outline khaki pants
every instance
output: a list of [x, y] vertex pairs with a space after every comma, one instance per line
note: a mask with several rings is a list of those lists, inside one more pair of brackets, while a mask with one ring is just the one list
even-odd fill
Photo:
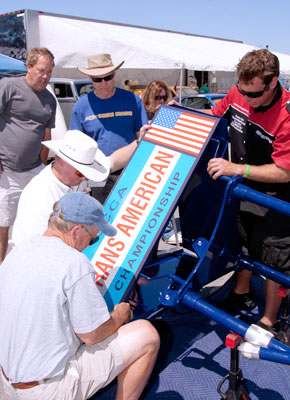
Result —
[[[117, 376], [123, 371], [123, 360], [121, 350], [114, 334], [101, 342], [91, 346], [86, 345], [82, 345], [74, 357], [68, 363], [63, 375], [55, 377], [30, 389], [16, 389], [6, 380], [1, 371], [1, 381], [0, 386], [1, 400], [12, 400], [16, 399], [27, 400], [82, 400], [87, 399], [99, 390], [107, 385]], [[3, 398], [1, 391], [1, 383], [4, 390]]]

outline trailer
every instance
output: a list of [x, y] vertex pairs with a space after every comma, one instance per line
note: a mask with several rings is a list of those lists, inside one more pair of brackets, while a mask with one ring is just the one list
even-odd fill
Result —
[[[99, 20], [96, 15], [89, 18], [84, 18], [33, 10], [24, 9], [11, 13], [0, 15], [0, 30], [1, 36], [0, 53], [24, 60], [26, 51], [33, 47], [48, 47], [55, 57], [55, 64], [54, 77], [78, 78], [76, 66], [87, 66], [87, 56], [96, 53], [111, 53], [114, 61], [125, 60], [124, 67], [118, 72], [117, 83], [120, 87], [126, 78], [146, 85], [153, 79], [165, 79], [170, 86], [185, 86], [190, 85], [190, 81], [197, 79], [198, 87], [207, 80], [211, 90], [227, 90], [235, 83], [235, 70], [237, 64], [244, 54], [257, 48], [240, 41], [192, 34]], [[290, 75], [290, 55], [276, 53], [279, 58], [282, 76]]]

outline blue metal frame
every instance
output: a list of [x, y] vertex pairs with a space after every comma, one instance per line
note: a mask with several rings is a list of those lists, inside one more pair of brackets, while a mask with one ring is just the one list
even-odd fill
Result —
[[[179, 205], [182, 212], [181, 226], [183, 238], [183, 243], [185, 248], [194, 252], [197, 256], [192, 256], [192, 269], [187, 278], [183, 279], [176, 274], [170, 275], [171, 282], [168, 288], [161, 293], [160, 300], [160, 306], [178, 308], [184, 305], [200, 312], [231, 330], [243, 336], [248, 332], [249, 325], [219, 309], [206, 301], [197, 294], [204, 285], [224, 275], [230, 271], [238, 271], [244, 269], [256, 272], [290, 289], [290, 277], [252, 260], [244, 255], [241, 251], [241, 246], [235, 233], [236, 219], [240, 201], [249, 201], [286, 215], [290, 217], [290, 204], [286, 202], [256, 191], [242, 184], [243, 177], [235, 176], [230, 178], [224, 176], [215, 181], [210, 178], [206, 170], [208, 160], [213, 157], [226, 157], [227, 147], [223, 138], [214, 137], [209, 144], [207, 153], [193, 179], [191, 187], [184, 197]], [[259, 347], [259, 358], [286, 364], [290, 363], [290, 348], [275, 339], [271, 339], [267, 347]], [[179, 252], [178, 257], [182, 258], [185, 253]], [[168, 261], [170, 256], [163, 258], [162, 262]]]
[[[240, 251], [233, 251], [232, 242], [232, 234], [225, 236], [226, 231], [225, 226], [236, 214], [238, 205], [240, 200], [249, 201], [290, 216], [290, 204], [286, 202], [258, 192], [240, 183], [242, 178], [236, 176], [231, 178], [225, 177], [220, 178], [221, 183], [225, 185], [223, 198], [220, 204], [220, 210], [213, 227], [211, 236], [208, 240], [202, 237], [196, 239], [192, 244], [192, 248], [196, 253], [198, 257], [198, 261], [193, 267], [192, 271], [186, 280], [181, 279], [176, 275], [171, 275], [171, 279], [178, 288], [171, 289], [170, 287], [161, 294], [160, 301], [160, 305], [168, 307], [177, 307], [181, 304], [198, 311], [244, 337], [249, 328], [249, 325], [232, 316], [212, 305], [204, 300], [196, 293], [192, 289], [197, 291], [201, 288], [200, 283], [199, 270], [202, 275], [209, 270], [213, 270], [222, 258], [223, 263], [233, 263], [230, 268], [237, 271], [243, 269], [247, 269], [258, 273], [290, 289], [290, 277], [289, 277], [262, 264], [254, 261], [247, 257]], [[259, 357], [271, 361], [289, 364], [290, 356], [290, 348], [275, 339], [272, 339], [266, 348], [260, 346]], [[229, 271], [224, 264], [224, 273]]]

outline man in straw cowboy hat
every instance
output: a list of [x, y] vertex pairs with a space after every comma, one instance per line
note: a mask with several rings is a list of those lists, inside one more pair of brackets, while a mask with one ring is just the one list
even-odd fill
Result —
[[19, 203], [15, 222], [13, 227], [11, 243], [15, 245], [34, 234], [42, 234], [47, 227], [47, 222], [54, 203], [67, 193], [80, 191], [87, 192], [90, 190], [88, 186], [92, 186], [96, 185], [103, 186], [110, 172], [123, 167], [126, 162], [136, 147], [136, 143], [133, 143], [113, 153], [110, 157], [106, 157], [98, 147], [97, 143], [91, 138], [78, 130], [67, 131], [65, 138], [60, 140], [49, 140], [42, 143], [56, 155], [54, 162], [49, 165], [31, 180], [22, 192]]
[[[78, 68], [79, 71], [89, 76], [93, 84], [94, 90], [86, 95], [81, 97], [74, 106], [72, 113], [70, 125], [70, 129], [78, 129], [94, 139], [106, 156], [111, 155], [114, 151], [127, 145], [136, 140], [139, 136], [139, 132], [142, 126], [148, 123], [148, 121], [142, 101], [135, 93], [115, 87], [115, 79], [116, 71], [123, 65], [124, 61], [117, 64], [113, 64], [110, 54], [95, 54], [88, 57], [88, 68]], [[102, 202], [105, 200], [118, 176], [121, 171], [117, 171], [110, 175], [105, 188], [93, 190], [93, 196], [97, 198]]]
[[118, 386], [116, 399], [132, 400], [139, 399], [153, 368], [158, 351], [160, 339], [158, 333], [150, 322], [145, 320], [136, 320], [129, 323], [131, 316], [129, 304], [123, 302], [115, 306], [113, 311], [109, 313], [106, 304], [95, 283], [95, 271], [88, 259], [81, 251], [101, 232], [111, 237], [110, 242], [115, 240], [116, 229], [106, 221], [102, 205], [95, 199], [83, 193], [68, 193], [56, 203], [50, 216], [47, 229], [43, 235], [35, 235], [16, 246], [6, 258], [0, 271], [0, 340], [1, 344], [0, 365], [0, 380], [8, 399], [26, 399], [33, 400], [60, 399], [80, 400], [87, 399], [118, 376]]

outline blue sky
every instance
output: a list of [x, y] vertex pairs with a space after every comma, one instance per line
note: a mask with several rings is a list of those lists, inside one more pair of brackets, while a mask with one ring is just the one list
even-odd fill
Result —
[[66, 0], [52, 0], [45, 2], [33, 0], [11, 0], [9, 1], [1, 1], [0, 14], [21, 9], [30, 9], [96, 19], [177, 31], [243, 41], [248, 44], [260, 47], [268, 45], [270, 50], [290, 55], [290, 36], [289, 32], [290, 20], [290, 0], [245, 0], [241, 1], [229, 0], [142, 0], [84, 0], [80, 1]]

